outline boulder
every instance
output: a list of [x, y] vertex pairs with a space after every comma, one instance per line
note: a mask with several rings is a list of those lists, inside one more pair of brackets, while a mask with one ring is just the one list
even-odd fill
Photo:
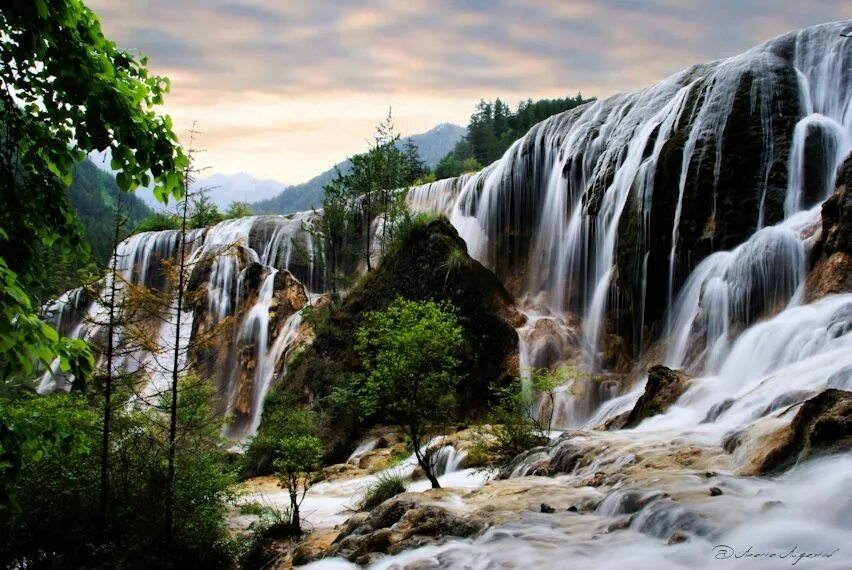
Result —
[[813, 250], [812, 259], [813, 266], [808, 276], [806, 284], [806, 300], [811, 302], [830, 294], [852, 291], [852, 154], [850, 154], [839, 168], [834, 193], [822, 206], [822, 232]]
[[763, 437], [756, 445], [742, 473], [752, 475], [761, 475], [779, 472], [800, 461], [824, 455], [846, 451], [852, 448], [852, 392], [834, 389], [827, 389], [802, 404], [790, 424]]
[[647, 418], [665, 412], [687, 389], [692, 377], [681, 371], [673, 370], [661, 365], [656, 365], [648, 369], [648, 379], [644, 392], [637, 402], [624, 423], [625, 428], [634, 427]]
[[367, 516], [354, 516], [327, 551], [325, 556], [341, 556], [359, 564], [368, 563], [372, 554], [379, 553], [396, 553], [408, 549], [438, 542], [447, 537], [467, 538], [480, 533], [486, 525], [481, 521], [456, 515], [441, 507], [420, 504], [411, 497], [397, 497], [378, 506]]

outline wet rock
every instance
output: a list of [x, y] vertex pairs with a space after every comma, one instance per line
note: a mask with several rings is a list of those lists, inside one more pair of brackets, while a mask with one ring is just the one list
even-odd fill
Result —
[[711, 487], [709, 491], [711, 497], [712, 496], [719, 496], [723, 494], [722, 490], [718, 487], [713, 486], [715, 487]]
[[547, 514], [551, 514], [555, 513], [555, 508], [554, 508], [548, 504], [544, 503], [541, 503], [540, 508], [540, 512], [543, 513]]
[[812, 258], [813, 267], [808, 277], [805, 289], [807, 302], [814, 301], [828, 294], [852, 291], [852, 154], [850, 154], [839, 168], [834, 192], [822, 206], [822, 231], [819, 239], [814, 248]]
[[639, 399], [625, 422], [625, 427], [634, 427], [647, 418], [664, 412], [685, 392], [688, 387], [692, 377], [682, 371], [674, 370], [661, 365], [656, 365], [648, 369], [648, 380], [643, 394]]
[[361, 565], [361, 561], [368, 560], [376, 553], [395, 553], [441, 541], [446, 537], [466, 538], [477, 534], [483, 530], [485, 525], [482, 521], [455, 515], [443, 508], [431, 505], [422, 505], [411, 499], [397, 498], [381, 505], [368, 515], [348, 524], [325, 554], [329, 556], [341, 556]]
[[630, 416], [631, 411], [626, 411], [616, 416], [612, 417], [605, 421], [601, 428], [606, 431], [615, 431], [624, 428]]
[[606, 480], [606, 473], [599, 471], [594, 474], [593, 477], [584, 481], [581, 485], [582, 486], [599, 487], [605, 484]]
[[834, 389], [828, 389], [803, 403], [790, 424], [766, 436], [758, 443], [757, 448], [751, 455], [744, 470], [745, 474], [767, 474], [781, 471], [800, 461], [818, 456], [846, 451], [852, 448], [852, 392]]
[[701, 423], [713, 423], [733, 405], [735, 401], [734, 399], [727, 399], [712, 406]]
[[688, 537], [684, 534], [680, 532], [674, 532], [669, 538], [666, 545], [672, 545], [684, 543], [688, 540]]
[[566, 510], [569, 512], [574, 512], [574, 513], [578, 512], [578, 509], [576, 505], [573, 505]]
[[757, 415], [757, 417], [762, 417], [782, 408], [801, 402], [815, 393], [811, 391], [801, 390], [792, 391], [782, 395], [773, 400], [768, 406]]

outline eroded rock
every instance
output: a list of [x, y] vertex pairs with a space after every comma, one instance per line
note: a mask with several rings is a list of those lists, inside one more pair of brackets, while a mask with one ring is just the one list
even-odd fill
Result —
[[760, 475], [778, 472], [791, 466], [799, 461], [852, 449], [852, 392], [834, 389], [828, 389], [803, 403], [790, 424], [765, 436], [757, 444], [742, 473], [752, 475]]
[[643, 394], [639, 399], [624, 423], [625, 428], [634, 427], [646, 418], [663, 413], [685, 392], [688, 387], [692, 377], [682, 371], [674, 370], [661, 365], [655, 365], [648, 370], [648, 380]]

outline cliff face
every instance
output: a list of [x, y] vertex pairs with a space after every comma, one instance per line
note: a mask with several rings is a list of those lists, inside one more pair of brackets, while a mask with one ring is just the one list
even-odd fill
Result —
[[829, 294], [852, 291], [852, 154], [849, 154], [838, 170], [835, 193], [822, 205], [822, 232], [814, 248], [812, 258], [813, 266], [806, 285], [806, 297], [811, 302]]

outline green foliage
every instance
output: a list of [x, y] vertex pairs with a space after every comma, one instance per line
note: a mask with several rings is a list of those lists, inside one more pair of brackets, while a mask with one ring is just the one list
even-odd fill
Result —
[[264, 430], [250, 441], [245, 458], [244, 472], [253, 472], [259, 463], [271, 461], [272, 467], [282, 486], [287, 489], [290, 497], [289, 522], [290, 531], [296, 536], [301, 535], [301, 527], [299, 507], [317, 471], [321, 468], [324, 451], [321, 440], [316, 436], [316, 419], [312, 412], [288, 405], [271, 406], [267, 404], [264, 416]]
[[232, 219], [244, 217], [253, 216], [254, 212], [248, 203], [239, 201], [234, 201], [229, 205], [224, 214], [224, 219]]
[[547, 444], [552, 426], [556, 391], [558, 387], [574, 381], [588, 374], [572, 367], [563, 367], [552, 371], [545, 369], [530, 370], [529, 377], [523, 380], [517, 379], [507, 387], [498, 390], [499, 402], [493, 409], [490, 415], [488, 424], [480, 426], [477, 431], [474, 455], [484, 469], [496, 469], [504, 475], [518, 455], [530, 449]]
[[[111, 497], [106, 535], [98, 533], [98, 512], [101, 422], [99, 397], [94, 394], [59, 394], [0, 401], [0, 536], [0, 567], [118, 568], [160, 567], [163, 560], [163, 521], [167, 455], [165, 418], [156, 409], [130, 410], [121, 406], [114, 413], [110, 453], [109, 493]], [[233, 480], [220, 447], [218, 434], [221, 424], [210, 411], [210, 391], [189, 378], [183, 383], [179, 399], [176, 496], [176, 522], [172, 557], [176, 566], [230, 567], [230, 541], [224, 522], [227, 502], [234, 498], [230, 488]]]
[[[15, 273], [11, 271], [4, 260], [0, 257], [0, 346], [0, 379], [7, 381], [31, 377], [37, 364], [47, 369], [55, 358], [59, 358], [60, 371], [64, 373], [70, 372], [79, 378], [84, 377], [91, 373], [94, 361], [90, 351], [83, 341], [59, 337], [56, 331], [41, 320]], [[0, 228], [0, 240], [4, 236]]]
[[523, 137], [532, 126], [553, 115], [582, 105], [595, 99], [584, 99], [580, 93], [575, 97], [560, 99], [545, 99], [534, 102], [530, 99], [520, 102], [515, 112], [498, 98], [494, 102], [481, 100], [471, 116], [466, 137], [457, 143], [453, 150], [441, 159], [435, 170], [436, 178], [441, 179], [457, 176], [464, 173], [477, 171], [501, 157], [515, 141]]
[[452, 417], [456, 406], [456, 388], [460, 381], [458, 356], [463, 342], [463, 330], [459, 322], [458, 310], [448, 302], [412, 301], [399, 297], [385, 309], [366, 313], [356, 334], [356, 350], [360, 355], [364, 374], [354, 375], [332, 393], [332, 401], [338, 406], [356, 406], [362, 418], [380, 418], [389, 420], [405, 431], [410, 438], [416, 456], [433, 485], [438, 486], [427, 454], [421, 453], [421, 449], [437, 427]]
[[[348, 174], [351, 170], [351, 162], [347, 160], [339, 163], [330, 169], [301, 184], [288, 187], [286, 191], [273, 198], [253, 203], [253, 208], [257, 214], [284, 214], [292, 212], [305, 211], [321, 207], [324, 196], [323, 189], [341, 174]], [[444, 124], [424, 134], [410, 137], [413, 144], [417, 147], [418, 153], [428, 168], [434, 168], [440, 158], [449, 152], [465, 130], [455, 125]], [[410, 183], [414, 186], [428, 180], [430, 174]], [[403, 148], [402, 141], [397, 141], [397, 147]]]
[[377, 476], [376, 480], [367, 486], [358, 502], [358, 510], [367, 512], [387, 500], [397, 495], [407, 491], [405, 481], [400, 473], [393, 471], [385, 471]]
[[5, 3], [0, 15], [0, 121], [0, 250], [4, 270], [0, 278], [3, 318], [9, 320], [0, 340], [4, 345], [11, 337], [32, 346], [18, 346], [10, 357], [3, 353], [3, 375], [27, 373], [31, 368], [20, 355], [29, 353], [41, 360], [68, 350], [76, 351], [80, 359], [88, 358], [78, 346], [70, 346], [33, 325], [35, 310], [22, 291], [45, 280], [56, 264], [45, 262], [44, 251], [48, 250], [70, 264], [87, 247], [66, 191], [72, 180], [73, 162], [83, 160], [89, 151], [110, 149], [113, 169], [120, 171], [115, 182], [123, 191], [151, 183], [151, 173], [158, 184], [156, 192], [161, 201], [183, 193], [180, 171], [187, 164], [169, 118], [160, 116], [154, 111], [168, 89], [168, 80], [148, 73], [145, 59], [121, 50], [103, 36], [97, 17], [78, 0], [35, 1]]
[[[512, 302], [509, 294], [493, 274], [467, 256], [465, 244], [445, 218], [417, 215], [399, 227], [395, 240], [376, 269], [361, 276], [340, 301], [306, 314], [314, 329], [316, 338], [288, 368], [286, 377], [271, 390], [266, 409], [294, 402], [316, 409], [321, 419], [319, 426], [329, 460], [344, 461], [352, 451], [352, 445], [364, 429], [376, 424], [393, 424], [390, 418], [364, 416], [356, 402], [329, 398], [339, 387], [345, 395], [356, 379], [365, 377], [361, 354], [356, 348], [357, 332], [367, 313], [385, 310], [399, 296], [413, 300], [448, 302], [458, 308], [458, 321], [463, 329], [463, 340], [459, 354], [458, 376], [463, 378], [452, 391], [458, 404], [455, 410], [464, 421], [474, 421], [482, 416], [494, 398], [493, 387], [507, 381], [508, 356], [517, 350], [517, 333], [501, 316], [503, 310]], [[265, 418], [260, 427], [261, 435], [265, 430]]]
[[350, 166], [348, 173], [336, 170], [334, 179], [325, 186], [322, 218], [317, 227], [327, 250], [325, 257], [329, 262], [327, 273], [335, 291], [338, 277], [348, 260], [354, 266], [361, 260], [370, 271], [372, 250], [371, 235], [372, 221], [378, 218], [382, 220], [379, 241], [380, 253], [384, 253], [387, 246], [394, 238], [399, 221], [406, 213], [405, 193], [398, 190], [411, 185], [417, 179], [429, 173], [420, 157], [417, 148], [410, 140], [400, 149], [399, 135], [395, 134], [391, 113], [378, 125], [374, 144], [367, 152], [349, 158]]
[[202, 192], [191, 198], [191, 212], [188, 221], [188, 228], [197, 229], [205, 228], [223, 221], [224, 217], [219, 211], [217, 207], [205, 193]]
[[93, 260], [102, 267], [108, 265], [113, 248], [115, 210], [120, 193], [123, 226], [120, 239], [132, 232], [140, 221], [153, 213], [143, 201], [132, 194], [120, 190], [113, 176], [101, 170], [88, 159], [74, 164], [73, 178], [69, 190], [70, 201], [82, 226], [84, 237], [90, 245]]
[[151, 231], [174, 230], [180, 229], [180, 219], [175, 215], [159, 212], [151, 214], [140, 221], [135, 228], [135, 233], [138, 233]]
[[255, 502], [247, 502], [239, 505], [239, 513], [242, 515], [250, 515], [259, 516], [263, 515], [266, 511], [265, 507], [259, 503]]
[[455, 408], [455, 387], [461, 379], [455, 374], [459, 364], [457, 356], [462, 342], [462, 329], [458, 322], [457, 310], [447, 302], [415, 301], [397, 298], [386, 310], [366, 313], [356, 336], [356, 350], [360, 353], [365, 373], [361, 378], [357, 378], [353, 387], [359, 407], [365, 416], [378, 415], [383, 418], [388, 418], [403, 426], [414, 425], [418, 434], [422, 433], [418, 428], [448, 420]]

